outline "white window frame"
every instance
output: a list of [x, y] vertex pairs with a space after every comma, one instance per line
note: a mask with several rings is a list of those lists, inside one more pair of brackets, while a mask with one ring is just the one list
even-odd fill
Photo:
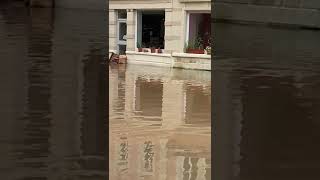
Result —
[[119, 9], [115, 12], [117, 12], [116, 15], [117, 19], [116, 17], [117, 21], [117, 42], [116, 40], [117, 44], [117, 52], [120, 53], [120, 49], [119, 47], [120, 45], [124, 45], [127, 46], [127, 42], [126, 40], [124, 41], [125, 40], [120, 40], [120, 39], [119, 35], [120, 37], [119, 31], [120, 33], [120, 23], [125, 23], [127, 27], [127, 19], [123, 18], [119, 18], [119, 10], [123, 10], [121, 9]]
[[186, 25], [185, 29], [186, 27], [185, 31], [186, 29], [185, 33], [186, 31], [185, 38], [185, 43], [188, 43], [189, 39], [189, 34], [190, 32], [189, 33], [190, 26], [189, 28], [190, 24], [190, 14], [211, 14], [211, 12], [206, 10], [198, 11], [200, 10], [195, 11], [191, 10], [187, 10], [186, 13]]

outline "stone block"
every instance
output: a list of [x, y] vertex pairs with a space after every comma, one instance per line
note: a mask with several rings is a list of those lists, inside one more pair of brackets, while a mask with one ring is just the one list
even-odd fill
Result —
[[302, 8], [309, 8], [316, 9], [320, 9], [320, 1], [318, 0], [302, 0], [301, 5]]
[[234, 4], [220, 3], [216, 3], [215, 8], [214, 19], [223, 19], [237, 21], [255, 22], [266, 23], [285, 24], [290, 25], [294, 25], [319, 28], [320, 11], [311, 9], [295, 8], [282, 7], [264, 6], [250, 6], [243, 4]]
[[29, 1], [30, 7], [48, 8], [50, 8], [54, 7], [54, 0], [31, 0]]
[[286, 0], [284, 4], [285, 7], [293, 8], [297, 8], [300, 7], [301, 3], [301, 0]]

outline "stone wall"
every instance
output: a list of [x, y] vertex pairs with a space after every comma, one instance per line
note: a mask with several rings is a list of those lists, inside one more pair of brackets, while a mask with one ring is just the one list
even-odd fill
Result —
[[32, 7], [48, 8], [55, 7], [61, 8], [76, 9], [98, 10], [105, 10], [105, 12], [108, 8], [108, 2], [110, 1], [102, 0], [23, 0], [26, 5], [30, 5]]
[[295, 25], [314, 28], [320, 28], [320, 1], [316, 0], [254, 0], [213, 0], [214, 6], [214, 18], [217, 20], [226, 20], [245, 21], [250, 22], [269, 23], [280, 24]]
[[108, 8], [108, 1], [104, 0], [55, 0], [55, 5], [56, 7], [65, 8], [75, 8], [82, 9], [99, 10], [107, 10]]
[[213, 32], [215, 46], [214, 50], [214, 54], [219, 57], [232, 58], [248, 58], [253, 60], [259, 58], [268, 58], [273, 61], [286, 62], [291, 65], [291, 61], [295, 61], [316, 59], [320, 59], [319, 45], [318, 47], [320, 32], [303, 29], [298, 30], [292, 29], [294, 30], [283, 28], [271, 28], [264, 26], [246, 26], [237, 24], [225, 23], [214, 23], [214, 34]]
[[179, 52], [183, 52], [185, 43], [186, 25], [187, 11], [203, 11], [210, 12], [211, 7], [209, 0], [158, 0], [157, 2], [146, 0], [133, 1], [127, 0], [111, 0], [109, 6], [109, 38], [110, 50], [117, 50], [117, 23], [116, 25], [117, 20], [116, 17], [117, 9], [126, 9], [128, 13], [127, 20], [128, 20], [127, 35], [128, 40], [127, 43], [127, 51], [135, 51], [135, 30], [136, 22], [135, 22], [137, 10], [159, 10], [159, 6], [160, 8], [165, 11], [165, 53]]
[[31, 0], [28, 2], [26, 3], [29, 3], [31, 7], [37, 7], [46, 8], [50, 8], [54, 6], [54, 1], [52, 0]]

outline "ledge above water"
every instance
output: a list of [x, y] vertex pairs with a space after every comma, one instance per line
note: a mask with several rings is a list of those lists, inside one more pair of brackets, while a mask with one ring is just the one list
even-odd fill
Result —
[[160, 66], [174, 68], [190, 69], [197, 70], [211, 70], [211, 55], [203, 54], [198, 54], [178, 53], [174, 53], [170, 54], [164, 53], [151, 53], [131, 51], [126, 51], [127, 59], [127, 63], [132, 64], [139, 64], [156, 66]]

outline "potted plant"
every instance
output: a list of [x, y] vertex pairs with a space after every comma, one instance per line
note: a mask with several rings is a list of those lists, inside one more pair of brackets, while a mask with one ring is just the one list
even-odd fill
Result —
[[142, 47], [140, 43], [138, 42], [137, 44], [138, 52], [142, 52]]
[[187, 53], [200, 54], [204, 54], [204, 51], [202, 43], [202, 40], [199, 36], [198, 38], [190, 40], [187, 44], [186, 47], [186, 51]]
[[206, 48], [206, 54], [211, 55], [212, 39], [211, 36], [208, 40], [208, 46]]
[[151, 47], [151, 53], [155, 53], [155, 48], [153, 47]]
[[211, 47], [209, 46], [207, 46], [205, 50], [206, 50], [206, 54], [211, 55]]
[[161, 51], [160, 46], [157, 50], [157, 53], [162, 53], [162, 49]]

